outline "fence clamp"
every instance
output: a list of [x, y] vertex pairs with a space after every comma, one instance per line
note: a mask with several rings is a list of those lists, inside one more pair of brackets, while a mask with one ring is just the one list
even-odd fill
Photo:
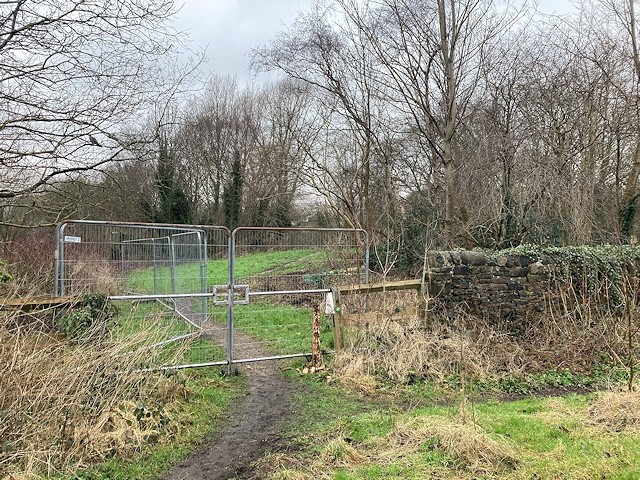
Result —
[[[245, 305], [249, 304], [249, 285], [234, 285], [233, 300], [234, 305]], [[228, 292], [229, 288], [228, 285], [214, 285], [212, 289], [214, 305], [228, 305]]]

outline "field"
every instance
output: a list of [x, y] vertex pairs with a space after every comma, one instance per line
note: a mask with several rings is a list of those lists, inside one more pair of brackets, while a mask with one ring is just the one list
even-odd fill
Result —
[[[548, 362], [534, 371], [526, 367], [537, 338], [521, 342], [472, 317], [431, 317], [429, 322], [415, 317], [416, 293], [372, 296], [371, 304], [381, 315], [348, 328], [347, 348], [334, 357], [325, 356], [328, 366], [311, 375], [303, 359], [275, 366], [269, 363], [240, 368], [241, 376], [223, 377], [218, 369], [154, 372], [139, 368], [225, 359], [225, 351], [211, 339], [201, 338], [168, 344], [130, 356], [130, 352], [166, 339], [196, 331], [167, 308], [152, 302], [118, 302], [107, 333], [104, 328], [77, 338], [19, 328], [7, 317], [1, 331], [0, 404], [2, 448], [0, 455], [0, 478], [129, 479], [181, 478], [181, 472], [166, 473], [207, 437], [211, 445], [184, 464], [192, 473], [212, 464], [223, 479], [233, 467], [240, 478], [298, 479], [459, 478], [553, 479], [640, 478], [640, 398], [636, 392], [623, 392], [629, 369], [602, 352], [598, 368], [578, 371], [562, 366], [562, 348], [556, 346], [557, 368]], [[237, 350], [263, 354], [297, 353], [309, 350], [311, 305], [322, 300], [320, 295], [301, 305], [288, 299], [253, 299], [249, 305], [236, 305]], [[283, 278], [313, 284], [323, 270], [322, 257], [311, 250], [298, 250], [238, 256], [236, 277], [261, 285], [276, 284]], [[145, 269], [131, 275], [129, 287], [143, 294], [154, 289], [153, 271]], [[226, 277], [226, 261], [212, 260], [207, 265], [209, 288]], [[226, 326], [226, 307], [207, 306], [213, 325]], [[330, 320], [322, 317], [322, 349], [332, 349]], [[177, 278], [184, 282], [199, 275], [199, 267], [180, 265]], [[540, 331], [547, 351], [551, 342], [547, 331]], [[155, 287], [168, 272], [156, 271]], [[576, 340], [566, 337], [557, 340], [571, 345]], [[228, 450], [229, 443], [245, 447]], [[402, 311], [415, 313], [403, 318]]]

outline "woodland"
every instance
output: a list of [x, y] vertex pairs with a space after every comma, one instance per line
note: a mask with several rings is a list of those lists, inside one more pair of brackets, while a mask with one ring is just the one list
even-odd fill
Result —
[[[640, 170], [640, 57], [633, 0], [581, 1], [570, 15], [554, 16], [538, 14], [534, 2], [378, 0], [319, 0], [267, 44], [250, 52], [255, 81], [243, 83], [234, 78], [213, 75], [194, 93], [202, 56], [179, 62], [179, 49], [187, 40], [171, 26], [174, 4], [159, 0], [140, 10], [99, 11], [94, 3], [46, 1], [37, 9], [21, 1], [2, 7], [0, 56], [2, 63], [0, 103], [2, 107], [0, 217], [3, 244], [43, 237], [38, 228], [69, 218], [239, 226], [333, 226], [365, 228], [385, 250], [381, 263], [410, 271], [418, 268], [424, 248], [503, 248], [528, 243], [547, 245], [582, 245], [635, 242]], [[140, 21], [154, 22], [157, 28], [142, 30]], [[275, 71], [268, 81], [259, 80], [265, 71]]]
[[[0, 478], [187, 478], [175, 464], [211, 478], [229, 478], [230, 467], [242, 478], [506, 478], [640, 478], [638, 366], [638, 205], [640, 201], [640, 52], [635, 0], [577, 0], [568, 15], [541, 14], [534, 0], [315, 0], [275, 37], [250, 52], [252, 81], [203, 73], [206, 52], [192, 52], [188, 36], [174, 27], [178, 4], [170, 0], [0, 0], [0, 292]], [[53, 290], [54, 225], [68, 218], [213, 226], [334, 227], [366, 229], [372, 244], [372, 278], [422, 278], [420, 291], [383, 291], [363, 301], [369, 311], [346, 322], [345, 348], [320, 365], [248, 367], [236, 376], [203, 365], [233, 364], [229, 351], [206, 335], [214, 331], [273, 349], [289, 341], [294, 354], [306, 351], [311, 317], [314, 340], [320, 336], [320, 305], [282, 300], [251, 302], [243, 316], [216, 302], [215, 287], [234, 274], [234, 262], [213, 256], [169, 267], [139, 262], [136, 271], [125, 270], [125, 254], [110, 247], [119, 232], [110, 225], [97, 245], [72, 235], [62, 241], [92, 248], [68, 273], [106, 291], [64, 299], [78, 303], [56, 317], [48, 294], [40, 311], [26, 309], [28, 300]], [[490, 301], [498, 290], [540, 294], [544, 306], [512, 329], [497, 315], [478, 316], [458, 308], [442, 308], [424, 286], [432, 280], [427, 253], [461, 249], [467, 259], [486, 255], [482, 283]], [[279, 275], [313, 282], [338, 272], [353, 273], [329, 242], [318, 245], [330, 258], [291, 242], [288, 249], [244, 255], [245, 273], [265, 283]], [[214, 287], [208, 331], [178, 315], [178, 305], [118, 298], [108, 290], [156, 293], [158, 271], [176, 295], [176, 272], [197, 272], [198, 288]], [[351, 312], [345, 300], [322, 325], [323, 345], [330, 345], [337, 319]], [[463, 278], [472, 268], [452, 261], [439, 272]], [[542, 257], [564, 267], [542, 271]], [[461, 252], [437, 252], [442, 257], [461, 258]], [[532, 293], [528, 281], [550, 289]], [[517, 304], [516, 294], [501, 297]]]

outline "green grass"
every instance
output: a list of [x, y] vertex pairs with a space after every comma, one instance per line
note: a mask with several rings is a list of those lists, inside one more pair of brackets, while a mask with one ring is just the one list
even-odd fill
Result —
[[184, 458], [217, 429], [222, 418], [224, 418], [233, 400], [239, 396], [244, 387], [244, 379], [240, 377], [221, 377], [210, 370], [205, 370], [198, 372], [188, 372], [181, 374], [185, 376], [187, 386], [193, 389], [194, 394], [184, 401], [180, 416], [186, 427], [180, 429], [178, 435], [166, 444], [149, 446], [131, 457], [125, 458], [113, 457], [94, 467], [77, 472], [73, 475], [56, 477], [62, 480], [147, 480], [159, 478], [174, 465]]
[[[296, 354], [311, 351], [311, 328], [312, 310], [285, 304], [252, 301], [249, 306], [236, 305], [234, 322], [237, 329], [264, 342], [270, 354]], [[295, 249], [259, 253], [237, 256], [235, 264], [235, 275], [239, 282], [253, 276], [277, 277], [299, 272], [318, 272], [326, 262], [327, 252], [308, 249]], [[178, 266], [176, 278], [178, 291], [200, 291], [199, 282], [200, 269], [196, 263]], [[151, 293], [154, 288], [154, 269], [146, 269], [133, 273], [129, 280], [129, 288], [135, 291]], [[227, 282], [227, 259], [210, 260], [207, 265], [208, 286]], [[155, 283], [156, 291], [171, 292], [170, 270], [166, 267], [155, 269]], [[333, 338], [327, 317], [323, 317], [322, 324], [321, 339], [322, 349], [329, 350], [333, 348]], [[208, 312], [216, 312], [215, 321], [226, 323], [226, 307], [213, 307], [209, 305]], [[177, 335], [187, 333], [191, 330], [185, 322], [177, 321], [174, 329], [170, 334]], [[130, 330], [135, 330], [135, 320]], [[196, 300], [194, 307], [200, 307]]]
[[[314, 274], [325, 264], [327, 257], [327, 252], [308, 249], [287, 250], [255, 253], [236, 257], [234, 267], [236, 279], [240, 279], [258, 275], [267, 275], [274, 276], [291, 274], [295, 272], [311, 270]], [[156, 293], [172, 293], [172, 287], [169, 267], [160, 267], [156, 269], [148, 268], [134, 272], [128, 278], [128, 288], [139, 293], [152, 293], [154, 289], [154, 273]], [[176, 283], [177, 291], [186, 293], [201, 290], [201, 278], [200, 267], [198, 263], [189, 263], [176, 267]], [[228, 283], [228, 262], [226, 258], [207, 261], [207, 288]]]
[[[490, 401], [473, 405], [466, 404], [463, 421], [459, 404], [411, 408], [406, 397], [402, 397], [402, 404], [385, 403], [370, 397], [353, 398], [339, 388], [324, 384], [312, 386], [320, 381], [303, 379], [312, 389], [305, 394], [305, 405], [291, 441], [299, 445], [299, 451], [288, 458], [277, 457], [277, 461], [270, 464], [277, 478], [312, 478], [322, 472], [323, 478], [358, 480], [362, 479], [447, 478], [470, 479], [483, 478], [520, 479], [589, 479], [593, 478], [632, 479], [640, 478], [640, 431], [621, 432], [609, 431], [589, 420], [589, 408], [594, 397], [590, 395], [574, 395], [552, 398], [532, 398], [511, 402]], [[513, 460], [490, 468], [475, 465], [437, 435], [459, 427], [467, 428], [490, 446], [495, 445], [512, 455]], [[414, 425], [437, 426], [423, 434], [405, 426]], [[464, 434], [459, 441], [465, 442]]]
[[[125, 339], [135, 335], [142, 330], [151, 331], [155, 333], [152, 343], [161, 342], [179, 336], [197, 332], [196, 328], [186, 322], [180, 317], [172, 313], [169, 308], [156, 302], [144, 302], [140, 303], [124, 302], [117, 302], [118, 317], [114, 320], [117, 326], [114, 332], [117, 338]], [[202, 338], [195, 338], [173, 342], [162, 347], [152, 349], [146, 359], [147, 363], [141, 367], [171, 366], [177, 364], [189, 364], [222, 361], [226, 359], [226, 354], [224, 349], [213, 342]], [[210, 306], [209, 315], [226, 316], [226, 310], [221, 307], [214, 308]], [[148, 344], [140, 344], [140, 347], [144, 347]]]
[[[256, 302], [249, 305], [239, 305], [234, 308], [234, 328], [266, 343], [273, 354], [293, 354], [310, 352], [312, 339], [312, 318], [313, 314], [311, 308], [295, 307], [284, 304], [274, 304], [263, 302]], [[333, 333], [328, 317], [321, 315], [321, 348], [330, 351], [333, 347]]]
[[563, 476], [568, 478], [640, 478], [640, 438], [639, 434], [608, 432], [586, 422], [589, 396], [572, 395], [564, 398], [533, 399], [510, 403], [490, 403], [478, 405], [476, 414], [478, 423], [487, 431], [502, 441], [518, 446], [522, 464], [518, 473], [520, 479], [524, 475], [532, 478], [536, 474], [543, 478]]
[[[210, 376], [211, 370], [182, 373], [197, 394], [182, 406], [181, 418], [185, 426], [181, 434], [166, 445], [152, 445], [130, 458], [115, 457], [69, 478], [81, 480], [125, 479], [156, 479], [172, 465], [187, 455], [198, 442], [215, 430], [219, 419], [228, 409], [232, 400], [242, 388], [242, 382]], [[301, 353], [311, 351], [311, 308], [278, 303], [254, 302], [248, 306], [236, 305], [235, 328], [266, 342], [268, 351], [275, 354]], [[156, 329], [161, 340], [193, 332], [194, 328], [177, 316], [171, 314], [170, 309], [155, 302], [119, 302], [115, 335], [123, 339], [132, 336], [144, 329]], [[236, 278], [245, 278], [256, 275], [274, 276], [320, 268], [326, 253], [305, 249], [254, 254], [238, 257], [236, 263]], [[207, 340], [201, 339], [190, 343], [187, 349], [182, 348], [180, 343], [170, 344], [150, 353], [147, 366], [164, 365], [168, 358], [176, 361], [176, 351], [180, 350], [182, 356], [177, 361], [181, 363], [195, 363], [225, 359], [225, 351]], [[154, 288], [154, 269], [147, 269], [132, 273], [127, 288], [140, 293], [151, 293]], [[177, 283], [179, 291], [193, 291], [193, 283], [200, 273], [198, 265], [190, 264], [178, 267]], [[227, 260], [211, 260], [207, 264], [208, 286], [226, 282]], [[158, 268], [155, 272], [155, 286], [158, 292], [168, 292], [172, 290], [169, 268]], [[321, 333], [323, 350], [332, 348], [332, 334], [327, 318], [323, 318]], [[208, 309], [210, 317], [219, 322], [226, 322], [226, 307], [215, 307], [209, 304]], [[342, 396], [336, 393], [331, 404], [336, 415], [346, 409]]]
[[256, 275], [285, 275], [297, 272], [313, 270], [311, 273], [315, 273], [326, 263], [328, 252], [309, 249], [295, 249], [293, 250], [287, 250], [257, 253], [253, 254], [237, 256], [235, 260], [234, 268], [235, 276], [238, 278], [248, 277]]

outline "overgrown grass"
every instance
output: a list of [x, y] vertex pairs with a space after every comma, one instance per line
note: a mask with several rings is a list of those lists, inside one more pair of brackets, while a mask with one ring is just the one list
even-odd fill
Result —
[[[0, 328], [0, 439], [0, 478], [5, 475], [50, 476], [56, 473], [72, 471], [79, 467], [146, 452], [149, 445], [161, 446], [180, 438], [191, 439], [188, 431], [206, 429], [211, 422], [203, 426], [196, 425], [205, 418], [195, 416], [195, 410], [202, 409], [204, 403], [189, 411], [192, 396], [213, 395], [215, 390], [224, 400], [228, 385], [218, 379], [202, 377], [198, 382], [188, 380], [181, 374], [170, 375], [160, 372], [147, 372], [140, 370], [158, 352], [138, 349], [139, 344], [149, 345], [163, 336], [157, 329], [141, 330], [125, 341], [103, 336], [99, 338], [89, 335], [88, 341], [76, 340], [72, 345], [62, 337], [18, 329], [7, 330]], [[223, 410], [228, 403], [226, 399], [214, 408]], [[177, 358], [183, 353], [180, 348], [172, 352]]]
[[[223, 379], [212, 369], [196, 372], [151, 372], [144, 368], [166, 364], [201, 362], [204, 355], [208, 361], [224, 358], [224, 351], [208, 340], [198, 339], [161, 346], [151, 346], [185, 331], [184, 322], [172, 317], [172, 313], [154, 303], [123, 303], [114, 309], [119, 313], [109, 321], [109, 328], [90, 325], [70, 341], [62, 335], [42, 331], [40, 323], [22, 326], [22, 322], [11, 315], [0, 317], [0, 478], [31, 478], [48, 477], [82, 469], [82, 478], [150, 478], [183, 455], [215, 427], [221, 415], [227, 411], [230, 402], [239, 392], [242, 383], [235, 379]], [[88, 465], [98, 465], [87, 471]]]
[[59, 480], [145, 480], [159, 478], [174, 465], [191, 453], [197, 445], [214, 433], [219, 426], [220, 420], [230, 408], [231, 404], [244, 388], [244, 377], [222, 377], [210, 370], [202, 372], [181, 372], [182, 381], [189, 392], [188, 398], [183, 398], [176, 420], [184, 425], [170, 443], [144, 447], [127, 458], [113, 457], [96, 466], [78, 471], [71, 475], [58, 476]]
[[[473, 404], [467, 399], [449, 404], [412, 408], [411, 397], [402, 397], [402, 403], [380, 403], [380, 397], [352, 397], [333, 387], [306, 379], [307, 386], [313, 393], [307, 394], [301, 422], [296, 424], [296, 432], [292, 441], [299, 444], [295, 454], [272, 454], [263, 461], [262, 467], [270, 472], [269, 479], [342, 479], [347, 480], [389, 478], [405, 479], [442, 478], [473, 479], [482, 478], [527, 479], [565, 478], [570, 479], [615, 478], [640, 478], [640, 430], [637, 423], [627, 424], [627, 428], [613, 428], [604, 421], [597, 406], [606, 405], [612, 417], [611, 399], [607, 397], [605, 405], [599, 395], [570, 395], [566, 397], [532, 398], [511, 402], [493, 401]], [[618, 413], [635, 410], [634, 420], [640, 411], [637, 396], [617, 407]]]

